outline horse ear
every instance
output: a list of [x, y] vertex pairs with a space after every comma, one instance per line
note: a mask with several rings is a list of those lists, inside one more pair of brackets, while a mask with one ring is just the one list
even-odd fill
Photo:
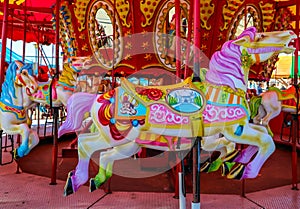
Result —
[[250, 41], [250, 37], [248, 36], [243, 36], [243, 37], [233, 41], [232, 43], [240, 46], [245, 46], [249, 45]]
[[15, 61], [16, 65], [17, 65], [19, 70], [25, 65], [23, 63], [19, 61]]

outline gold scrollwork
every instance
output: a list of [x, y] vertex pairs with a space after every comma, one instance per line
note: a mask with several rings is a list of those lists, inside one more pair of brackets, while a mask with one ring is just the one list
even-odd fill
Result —
[[140, 1], [140, 9], [144, 16], [145, 20], [145, 22], [142, 22], [142, 27], [144, 27], [148, 26], [152, 24], [151, 19], [152, 19], [156, 9], [159, 4], [160, 0], [143, 0], [145, 1]]
[[274, 23], [274, 14], [275, 16], [274, 8], [274, 4], [268, 3], [263, 4], [262, 0], [260, 3], [259, 1], [259, 5], [262, 12], [262, 17], [263, 19], [262, 24], [263, 22], [263, 27], [264, 31], [267, 31], [268, 27], [272, 24], [273, 21]]
[[122, 21], [122, 25], [129, 28], [131, 27], [131, 24], [127, 23], [127, 18], [130, 11], [130, 2], [129, 4], [127, 0], [118, 0], [116, 3], [116, 9], [118, 13], [120, 18]]
[[79, 25], [80, 23], [79, 29], [78, 27], [79, 32], [83, 31], [85, 29], [85, 25], [86, 19], [85, 17], [88, 5], [88, 1], [84, 0], [76, 0], [75, 2], [74, 11], [75, 17], [77, 18]]
[[201, 20], [202, 24], [201, 22], [201, 27], [207, 29], [205, 30], [209, 30], [211, 29], [211, 25], [208, 25], [207, 23], [210, 18], [213, 14], [214, 12], [215, 6], [216, 5], [212, 4], [212, 0], [203, 0], [201, 3], [200, 8]]
[[235, 13], [244, 2], [244, 0], [229, 0], [228, 2], [227, 0], [227, 5], [224, 5], [223, 8], [222, 15], [223, 13], [224, 24], [222, 28], [219, 29], [222, 31], [227, 30], [233, 18]]

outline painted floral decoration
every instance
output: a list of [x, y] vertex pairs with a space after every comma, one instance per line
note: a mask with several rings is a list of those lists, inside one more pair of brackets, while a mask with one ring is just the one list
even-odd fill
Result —
[[151, 88], [147, 89], [145, 88], [137, 87], [136, 90], [137, 93], [141, 95], [144, 95], [148, 97], [148, 99], [152, 100], [157, 101], [162, 98], [163, 94], [163, 92], [159, 89], [155, 88]]

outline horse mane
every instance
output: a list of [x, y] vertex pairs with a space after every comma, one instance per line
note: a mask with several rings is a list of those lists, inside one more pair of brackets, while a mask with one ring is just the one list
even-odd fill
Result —
[[[15, 99], [17, 98], [15, 93], [15, 80], [17, 72], [18, 67], [19, 67], [16, 63], [16, 61], [14, 61], [8, 67], [6, 71], [5, 79], [2, 85], [1, 100], [1, 101], [5, 102], [9, 104], [13, 104], [13, 98]], [[17, 61], [23, 65], [20, 70], [20, 72], [25, 69], [28, 71], [29, 75], [33, 75], [33, 73], [32, 64], [24, 64], [23, 62], [19, 61]]]
[[6, 71], [5, 79], [2, 85], [1, 100], [2, 101], [12, 105], [13, 101], [12, 98], [16, 98], [15, 92], [14, 81], [15, 83], [16, 72], [18, 67], [16, 63], [14, 62], [12, 62], [8, 67]]
[[70, 67], [68, 63], [64, 63], [63, 68], [63, 70], [60, 77], [59, 78], [59, 82], [66, 85], [70, 87], [74, 87], [74, 82], [75, 84], [76, 80], [74, 77], [74, 74], [78, 73], [80, 73], [75, 70], [77, 69], [73, 69], [71, 66]]
[[[237, 89], [236, 83], [238, 81], [246, 85], [244, 74], [242, 70], [241, 64], [241, 55], [240, 46], [233, 43], [234, 39], [229, 41], [225, 42], [221, 50], [214, 53], [209, 64], [209, 70], [207, 71], [205, 80], [212, 84], [217, 85], [227, 85], [233, 89]], [[237, 39], [239, 39], [245, 36], [249, 36], [251, 41], [253, 41], [256, 33], [256, 27], [250, 27], [245, 30]]]

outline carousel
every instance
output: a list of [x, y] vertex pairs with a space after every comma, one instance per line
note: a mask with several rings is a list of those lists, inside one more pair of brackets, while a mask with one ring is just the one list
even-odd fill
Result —
[[[46, 2], [22, 1], [2, 1], [2, 45], [0, 71], [1, 92], [0, 103], [0, 129], [1, 133], [0, 160], [1, 167], [16, 165], [17, 173], [48, 176], [51, 185], [56, 185], [59, 180], [65, 182], [61, 192], [67, 198], [76, 198], [80, 193], [103, 192], [102, 196], [94, 203], [79, 208], [90, 208], [99, 201], [100, 205], [95, 208], [108, 208], [101, 201], [118, 191], [133, 191], [131, 187], [143, 192], [157, 192], [156, 188], [161, 186], [159, 182], [168, 185], [162, 190], [173, 194], [178, 209], [205, 207], [205, 198], [199, 198], [204, 194], [236, 194], [248, 201], [247, 193], [287, 185], [297, 192], [298, 188], [298, 150], [300, 146], [298, 114], [299, 100], [298, 72], [299, 30], [300, 2], [292, 0], [236, 0], [172, 0], [168, 1], [150, 0], [141, 1], [125, 0], [54, 0]], [[294, 57], [293, 83], [285, 90], [270, 86], [270, 81], [282, 54]], [[25, 43], [35, 41], [41, 57], [45, 60], [42, 45], [55, 44], [55, 66], [42, 66], [38, 63], [26, 63]], [[23, 40], [23, 60], [14, 60], [6, 58], [6, 39]], [[268, 89], [258, 96], [248, 85], [252, 82], [265, 82]], [[289, 170], [276, 160], [279, 155], [289, 159]], [[175, 208], [165, 201], [151, 208]], [[148, 189], [132, 186], [143, 183], [150, 181]], [[275, 178], [283, 180], [272, 184], [272, 173], [279, 173]], [[264, 209], [263, 204], [253, 199], [249, 201]], [[288, 174], [279, 171], [285, 170]]]

